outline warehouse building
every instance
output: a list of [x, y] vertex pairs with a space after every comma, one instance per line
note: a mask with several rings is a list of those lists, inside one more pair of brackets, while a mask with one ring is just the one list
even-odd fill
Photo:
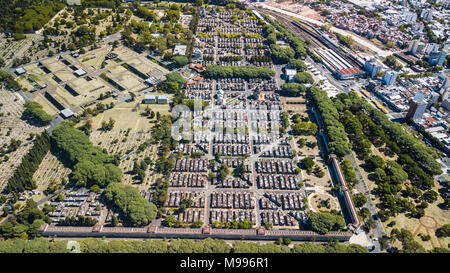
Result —
[[364, 74], [365, 73], [362, 69], [351, 64], [346, 60], [331, 49], [322, 49], [318, 50], [318, 54], [322, 57], [324, 63], [331, 72], [338, 78], [342, 80], [351, 79]]

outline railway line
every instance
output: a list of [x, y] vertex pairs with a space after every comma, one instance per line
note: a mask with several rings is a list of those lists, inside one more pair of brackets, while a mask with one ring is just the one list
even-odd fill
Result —
[[298, 35], [302, 38], [311, 42], [312, 48], [317, 49], [326, 49], [328, 48], [332, 50], [350, 64], [355, 67], [359, 67], [361, 66], [352, 59], [348, 57], [348, 52], [341, 47], [333, 41], [331, 41], [326, 35], [316, 28], [308, 23], [304, 22], [298, 22], [294, 20], [285, 17], [272, 11], [265, 10], [260, 12], [264, 12], [272, 16], [291, 31]]
[[264, 10], [264, 12], [271, 15], [272, 16], [278, 21], [289, 29], [289, 30], [298, 35], [302, 38], [306, 40], [310, 41], [313, 48], [325, 48], [325, 47], [317, 38], [312, 35], [306, 30], [302, 28], [298, 25], [295, 25], [293, 21], [271, 11]]

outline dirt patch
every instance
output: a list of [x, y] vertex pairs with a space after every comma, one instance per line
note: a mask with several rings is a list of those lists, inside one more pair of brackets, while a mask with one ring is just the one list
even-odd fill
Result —
[[335, 197], [334, 197], [327, 193], [314, 193], [307, 199], [309, 199], [309, 203], [311, 206], [310, 208], [315, 211], [322, 211], [339, 210], [339, 204]]

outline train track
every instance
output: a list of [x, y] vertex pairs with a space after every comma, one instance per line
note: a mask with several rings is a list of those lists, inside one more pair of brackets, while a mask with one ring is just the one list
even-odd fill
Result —
[[311, 46], [314, 48], [324, 48], [324, 47], [323, 43], [319, 41], [319, 40], [309, 33], [298, 26], [294, 25], [293, 21], [271, 11], [268, 11], [264, 10], [264, 11], [272, 16], [283, 25], [287, 27], [289, 30], [298, 35], [302, 38], [311, 42]]
[[346, 52], [342, 50], [343, 49], [329, 42], [318, 34], [313, 33], [313, 31], [308, 28], [309, 26], [301, 24], [301, 23], [285, 17], [272, 11], [265, 10], [260, 13], [266, 12], [265, 13], [269, 14], [282, 24], [288, 28], [288, 29], [302, 38], [311, 42], [312, 48], [320, 49], [324, 49], [329, 48], [335, 52], [345, 60], [351, 64], [355, 67], [360, 67], [355, 61], [348, 57]]

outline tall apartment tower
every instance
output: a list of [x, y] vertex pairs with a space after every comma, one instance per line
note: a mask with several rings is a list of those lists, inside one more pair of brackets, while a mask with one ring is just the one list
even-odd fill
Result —
[[382, 68], [381, 64], [379, 64], [375, 58], [369, 58], [371, 59], [367, 59], [364, 65], [364, 68], [372, 78], [373, 77], [378, 73], [381, 72]]
[[407, 117], [414, 119], [414, 120], [422, 117], [425, 112], [427, 106], [427, 102], [424, 100], [412, 100], [409, 110], [407, 114]]
[[409, 50], [408, 50], [411, 54], [416, 55], [421, 54], [425, 48], [425, 44], [421, 42], [418, 40], [414, 40], [410, 45]]
[[397, 72], [395, 71], [387, 71], [383, 79], [383, 83], [388, 86], [394, 84], [396, 80], [397, 76]]
[[442, 50], [438, 52], [434, 52], [430, 53], [429, 60], [428, 59], [429, 64], [433, 66], [433, 65], [442, 66], [444, 62], [446, 57], [448, 54], [449, 44], [445, 44]]

